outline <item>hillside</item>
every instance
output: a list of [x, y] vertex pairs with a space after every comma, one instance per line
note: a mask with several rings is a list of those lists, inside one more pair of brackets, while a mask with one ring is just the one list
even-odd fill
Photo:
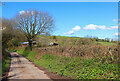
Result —
[[[90, 38], [86, 38], [74, 37], [60, 36], [38, 36], [37, 41], [38, 43], [40, 40], [46, 42], [44, 41], [49, 42], [54, 42], [60, 44], [58, 45], [63, 45], [67, 43], [67, 44], [72, 45], [77, 45], [75, 44], [78, 40], [79, 42], [88, 44], [101, 45], [117, 45], [117, 42], [115, 41], [107, 41], [103, 39]], [[81, 41], [79, 41], [79, 40], [80, 40]]]

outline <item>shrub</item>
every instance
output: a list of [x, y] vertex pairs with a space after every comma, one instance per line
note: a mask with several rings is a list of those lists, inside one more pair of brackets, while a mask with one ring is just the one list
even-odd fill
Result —
[[91, 40], [88, 38], [81, 38], [77, 39], [77, 40], [75, 44], [76, 45], [91, 45], [92, 44], [92, 40]]
[[95, 57], [99, 57], [103, 59], [104, 59], [104, 55], [106, 57], [107, 55], [108, 59], [112, 59], [109, 61], [114, 62], [118, 61], [117, 60], [116, 58], [118, 57], [117, 54], [118, 54], [118, 50], [117, 46], [109, 46], [95, 45], [84, 45], [78, 46], [80, 45], [76, 46], [72, 46], [68, 45], [69, 46], [60, 46], [54, 47], [46, 48], [46, 50], [42, 50], [41, 48], [42, 53], [53, 54], [57, 54], [62, 55], [67, 57], [71, 57], [76, 56], [88, 59], [89, 58]]
[[56, 39], [56, 36], [53, 36], [53, 39]]
[[37, 40], [37, 46], [40, 47], [44, 47], [49, 46], [50, 41], [51, 42], [48, 38], [49, 37], [45, 36], [43, 37], [37, 38], [36, 42]]

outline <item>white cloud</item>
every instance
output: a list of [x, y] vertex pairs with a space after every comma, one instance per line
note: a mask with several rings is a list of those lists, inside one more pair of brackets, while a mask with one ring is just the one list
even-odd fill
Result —
[[19, 15], [28, 14], [33, 14], [31, 15], [35, 14], [35, 11], [26, 10], [28, 11], [21, 10], [23, 11], [18, 12], [21, 14]]
[[97, 26], [97, 28], [102, 29], [106, 29], [106, 26], [102, 25], [104, 26]]
[[116, 33], [113, 35], [117, 36], [120, 35], [120, 33]]
[[91, 30], [102, 29], [106, 29], [106, 26], [102, 25], [104, 26], [93, 25], [95, 24], [91, 24], [87, 25], [83, 28], [86, 29]]
[[27, 13], [23, 10], [19, 12], [21, 15]]
[[63, 34], [67, 35], [70, 35], [74, 33], [74, 31], [79, 31], [81, 29], [80, 26], [74, 26], [76, 27], [72, 28], [73, 29], [68, 32]]
[[71, 29], [74, 31], [79, 31], [81, 29], [80, 26], [77, 26]]
[[118, 26], [111, 26], [112, 29], [118, 29]]
[[113, 19], [114, 22], [117, 22], [119, 20], [117, 19]]
[[67, 35], [70, 35], [74, 33], [74, 31], [70, 31], [66, 33], [63, 34]]
[[95, 30], [97, 25], [91, 24], [89, 25], [87, 25], [83, 28], [86, 29], [91, 30]]
[[102, 29], [106, 29], [110, 30], [114, 29], [118, 29], [118, 26], [111, 26], [108, 28], [104, 25], [100, 26], [102, 25], [98, 25], [90, 24], [91, 25], [87, 25], [83, 28], [89, 30], [91, 30]]
[[110, 28], [105, 28], [110, 30], [114, 29], [118, 29], [118, 26], [110, 26]]

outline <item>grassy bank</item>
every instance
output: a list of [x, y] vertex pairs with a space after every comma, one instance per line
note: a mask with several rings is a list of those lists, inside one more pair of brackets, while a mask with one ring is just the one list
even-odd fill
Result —
[[110, 63], [109, 59], [108, 57], [104, 57], [106, 58], [103, 63], [103, 59], [99, 58], [86, 59], [78, 57], [67, 57], [56, 55], [49, 54], [45, 54], [41, 55], [40, 59], [35, 58], [38, 57], [39, 57], [35, 51], [29, 51], [31, 52], [27, 51], [19, 50], [17, 52], [24, 55], [29, 59], [38, 65], [39, 65], [47, 69], [52, 72], [56, 73], [62, 76], [73, 77], [71, 78], [80, 79], [117, 79], [118, 77], [118, 67], [117, 63]]
[[117, 41], [116, 44], [114, 40], [114, 42], [109, 42], [111, 41], [108, 42], [103, 39], [98, 39], [90, 38], [86, 38], [74, 37], [60, 36], [38, 36], [37, 41], [36, 39], [37, 43], [37, 46], [40, 47], [45, 47], [49, 46], [49, 43], [52, 42], [56, 43], [60, 46], [74, 46], [89, 45], [101, 45], [106, 46], [117, 45]]
[[3, 74], [8, 70], [10, 63], [10, 57], [9, 53], [5, 52], [4, 51], [4, 56], [1, 58], [3, 59], [2, 62], [2, 74]]
[[118, 45], [116, 43], [110, 42], [96, 42], [95, 40], [95, 43], [100, 43], [102, 45]]

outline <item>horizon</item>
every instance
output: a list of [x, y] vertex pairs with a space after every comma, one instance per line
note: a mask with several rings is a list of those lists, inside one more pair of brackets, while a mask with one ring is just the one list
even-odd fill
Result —
[[6, 6], [8, 7], [3, 6], [2, 9], [2, 17], [5, 18], [11, 19], [12, 18], [16, 15], [15, 14], [19, 13], [19, 14], [25, 11], [25, 10], [32, 9], [36, 9], [40, 11], [42, 10], [47, 11], [52, 15], [56, 22], [55, 23], [56, 27], [56, 31], [53, 32], [52, 35], [61, 36], [67, 36], [74, 37], [72, 36], [79, 37], [84, 37], [88, 35], [88, 36], [97, 37], [101, 39], [108, 38], [117, 40], [118, 38], [118, 2], [82, 2], [46, 2], [27, 2], [27, 5], [26, 2], [6, 2]]

